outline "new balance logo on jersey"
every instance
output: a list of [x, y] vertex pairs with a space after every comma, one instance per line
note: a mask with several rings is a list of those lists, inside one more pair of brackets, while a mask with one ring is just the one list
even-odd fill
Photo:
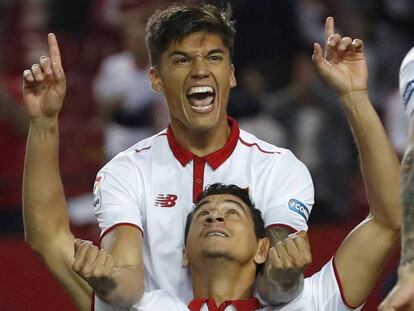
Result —
[[166, 195], [162, 194], [158, 194], [155, 200], [155, 206], [165, 208], [171, 208], [175, 206], [176, 204], [177, 196], [173, 194], [168, 194]]

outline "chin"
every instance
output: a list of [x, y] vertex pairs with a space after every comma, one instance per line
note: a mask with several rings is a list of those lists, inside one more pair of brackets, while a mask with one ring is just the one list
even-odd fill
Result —
[[209, 249], [205, 250], [202, 252], [202, 256], [205, 258], [214, 259], [223, 259], [228, 260], [233, 258], [233, 257], [229, 251], [225, 249], [221, 249], [217, 248], [219, 249]]

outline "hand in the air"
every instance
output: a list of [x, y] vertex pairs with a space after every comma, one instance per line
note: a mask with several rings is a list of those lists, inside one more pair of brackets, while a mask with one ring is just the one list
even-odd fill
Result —
[[41, 56], [38, 63], [33, 64], [29, 69], [24, 70], [23, 75], [23, 82], [22, 91], [24, 104], [31, 119], [40, 118], [53, 118], [57, 116], [61, 108], [66, 91], [66, 80], [62, 65], [58, 43], [54, 34], [48, 34], [49, 56]]
[[349, 37], [342, 37], [338, 34], [334, 32], [334, 19], [331, 17], [327, 17], [325, 27], [325, 52], [318, 43], [314, 43], [314, 51], [312, 59], [320, 74], [336, 91], [338, 95], [342, 97], [352, 93], [362, 91], [367, 92], [368, 71], [364, 51], [364, 45], [362, 40], [358, 39], [353, 39]]

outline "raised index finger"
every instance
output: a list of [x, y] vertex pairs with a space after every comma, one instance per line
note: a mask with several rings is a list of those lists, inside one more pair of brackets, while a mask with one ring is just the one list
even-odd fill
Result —
[[328, 41], [330, 36], [334, 34], [334, 21], [333, 17], [329, 16], [330, 17], [327, 17], [325, 24], [325, 43], [326, 45]]
[[58, 44], [56, 37], [53, 33], [49, 33], [48, 36], [48, 41], [49, 51], [52, 63], [52, 64], [55, 63], [61, 68], [62, 68], [61, 56]]

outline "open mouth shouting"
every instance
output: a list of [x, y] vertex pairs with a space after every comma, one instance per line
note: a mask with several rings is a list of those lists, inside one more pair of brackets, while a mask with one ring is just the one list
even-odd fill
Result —
[[193, 110], [199, 113], [204, 113], [212, 111], [214, 105], [216, 94], [215, 89], [211, 86], [193, 86], [188, 90], [186, 95], [189, 103], [192, 109]]

